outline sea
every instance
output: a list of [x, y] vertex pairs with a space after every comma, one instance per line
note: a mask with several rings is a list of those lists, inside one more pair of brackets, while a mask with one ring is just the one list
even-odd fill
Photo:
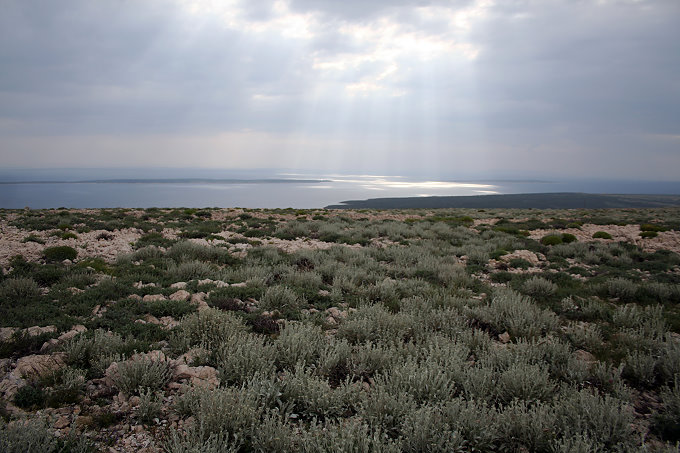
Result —
[[625, 194], [680, 194], [680, 182], [608, 180], [574, 180], [430, 178], [423, 176], [360, 174], [297, 173], [291, 171], [267, 170], [234, 171], [206, 170], [184, 171], [177, 169], [129, 169], [123, 170], [93, 169], [20, 170], [0, 170], [0, 208], [17, 209], [28, 207], [34, 209], [57, 208], [102, 208], [197, 207], [288, 208], [319, 208], [349, 200], [361, 200], [373, 198], [567, 192]]

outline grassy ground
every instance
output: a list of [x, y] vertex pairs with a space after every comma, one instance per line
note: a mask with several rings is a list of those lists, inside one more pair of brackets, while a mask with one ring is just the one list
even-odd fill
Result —
[[27, 451], [27, 441], [45, 451], [355, 451], [528, 451], [532, 452], [679, 451], [680, 429], [680, 209], [526, 210], [471, 209], [380, 211], [197, 209], [0, 211], [0, 337], [0, 451]]

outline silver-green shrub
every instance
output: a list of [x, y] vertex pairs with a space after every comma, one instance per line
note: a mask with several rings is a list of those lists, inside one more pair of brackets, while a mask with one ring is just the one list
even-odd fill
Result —
[[268, 342], [266, 338], [252, 334], [245, 334], [225, 339], [224, 343], [217, 348], [213, 355], [215, 366], [219, 370], [222, 383], [239, 385], [256, 375], [268, 375], [274, 372], [276, 359], [278, 355], [275, 347]]
[[310, 365], [315, 364], [325, 347], [326, 343], [325, 335], [320, 327], [308, 323], [292, 322], [288, 322], [281, 331], [279, 336], [275, 344], [278, 354], [277, 361], [282, 367], [293, 368], [298, 364], [303, 364]]
[[200, 346], [209, 351], [215, 350], [225, 343], [236, 337], [243, 337], [249, 330], [242, 320], [231, 313], [212, 308], [210, 308], [184, 317], [176, 328], [171, 336], [171, 343], [178, 349], [184, 351], [194, 346]]
[[537, 299], [543, 299], [552, 296], [557, 291], [557, 285], [542, 277], [535, 276], [525, 281], [522, 287], [522, 291], [526, 294]]
[[12, 300], [15, 302], [36, 297], [40, 294], [40, 289], [37, 283], [31, 278], [21, 278], [13, 277], [5, 280], [0, 283], [0, 299]]
[[559, 319], [554, 312], [542, 309], [537, 306], [529, 299], [507, 288], [498, 288], [494, 293], [490, 304], [469, 310], [469, 315], [494, 326], [499, 332], [508, 331], [511, 336], [529, 338], [536, 337], [554, 330], [559, 324]]
[[632, 429], [633, 415], [632, 407], [618, 399], [607, 395], [601, 396], [587, 389], [577, 391], [570, 390], [555, 404], [556, 418], [556, 425], [565, 437], [584, 435], [602, 442], [606, 448], [610, 449], [617, 446], [624, 447], [628, 446], [636, 440]]
[[52, 433], [47, 420], [40, 418], [13, 421], [8, 424], [0, 416], [0, 451], [7, 453], [26, 453], [31, 452], [52, 453], [57, 451], [57, 440]]
[[164, 360], [154, 360], [146, 358], [133, 358], [123, 362], [117, 362], [117, 371], [112, 378], [114, 384], [119, 390], [128, 395], [137, 394], [143, 389], [160, 390], [171, 380], [173, 372], [170, 363]]
[[286, 286], [281, 285], [277, 285], [268, 288], [263, 295], [259, 306], [261, 309], [270, 311], [277, 310], [282, 312], [299, 310], [306, 305], [306, 301], [298, 296], [293, 290]]
[[162, 405], [162, 394], [147, 388], [139, 391], [139, 404], [136, 410], [136, 418], [143, 423], [149, 424], [150, 423], [161, 415]]

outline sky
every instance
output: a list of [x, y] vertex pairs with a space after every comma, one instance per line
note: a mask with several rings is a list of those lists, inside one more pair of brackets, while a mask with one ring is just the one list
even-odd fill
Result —
[[426, 176], [430, 178], [578, 178], [680, 180], [680, 0], [203, 0], [0, 0], [0, 168], [146, 167], [251, 169], [278, 168], [301, 172], [342, 172]]

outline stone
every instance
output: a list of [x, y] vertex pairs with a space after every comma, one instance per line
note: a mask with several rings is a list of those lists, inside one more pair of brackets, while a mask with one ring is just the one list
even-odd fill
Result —
[[81, 428], [81, 429], [89, 427], [93, 425], [93, 418], [90, 416], [79, 416], [75, 419], [75, 423], [74, 423], [77, 428]]
[[597, 360], [594, 355], [587, 351], [583, 350], [578, 350], [574, 352], [574, 356], [579, 360], [589, 363], [593, 363], [597, 361]]
[[54, 424], [54, 428], [57, 429], [63, 429], [69, 426], [70, 425], [70, 421], [68, 416], [62, 415], [64, 416], [59, 417]]
[[163, 301], [167, 299], [161, 294], [149, 294], [144, 296], [142, 300], [145, 302]]
[[185, 289], [187, 285], [187, 282], [177, 282], [170, 285], [170, 288], [175, 289]]
[[175, 301], [184, 301], [188, 300], [191, 296], [191, 295], [188, 291], [184, 290], [179, 290], [174, 293], [170, 295], [170, 300]]
[[220, 382], [217, 376], [217, 371], [215, 368], [208, 366], [202, 366], [194, 367], [183, 364], [179, 364], [175, 367], [174, 374], [175, 379], [185, 379], [190, 381], [195, 386], [202, 386], [210, 388], [214, 388], [218, 387]]
[[337, 322], [335, 318], [331, 316], [328, 316], [326, 319], [326, 323], [330, 325], [337, 325]]
[[499, 334], [498, 337], [501, 342], [505, 344], [510, 342], [511, 338], [509, 333], [506, 330], [506, 332]]
[[14, 334], [18, 329], [13, 327], [4, 327], [0, 328], [0, 341], [5, 342], [11, 340]]
[[64, 357], [64, 353], [55, 353], [48, 355], [30, 355], [18, 359], [15, 370], [20, 376], [29, 378], [45, 376], [64, 367], [65, 366]]
[[136, 294], [132, 294], [128, 296], [128, 299], [134, 299], [132, 300], [142, 301], [142, 297], [140, 295]]
[[82, 325], [74, 325], [70, 330], [62, 334], [56, 339], [60, 342], [68, 340], [74, 337], [79, 334], [87, 331], [86, 327]]
[[235, 287], [246, 287], [247, 285], [247, 283], [245, 282], [239, 282], [241, 283], [236, 283], [230, 284], [230, 286]]
[[500, 258], [501, 261], [508, 262], [516, 258], [523, 259], [529, 262], [534, 267], [539, 265], [540, 261], [539, 257], [534, 253], [528, 250], [517, 250], [513, 252], [502, 256]]
[[44, 327], [35, 326], [25, 329], [24, 332], [29, 336], [37, 336], [48, 333], [55, 333], [57, 330], [56, 326], [46, 326]]

